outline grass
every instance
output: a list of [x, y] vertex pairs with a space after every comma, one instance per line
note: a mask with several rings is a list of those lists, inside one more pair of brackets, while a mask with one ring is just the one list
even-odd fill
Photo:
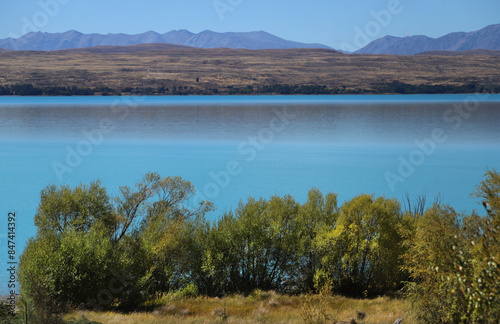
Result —
[[[137, 312], [125, 314], [113, 312], [74, 311], [65, 315], [64, 319], [74, 321], [84, 317], [89, 320], [101, 323], [124, 324], [141, 323], [145, 324], [168, 323], [261, 323], [349, 323], [352, 318], [356, 319], [358, 310], [366, 314], [364, 320], [357, 320], [357, 323], [392, 323], [399, 318], [403, 318], [405, 324], [417, 323], [407, 311], [408, 305], [404, 299], [392, 299], [388, 297], [381, 297], [373, 299], [355, 299], [338, 296], [308, 295], [295, 296], [281, 295], [274, 292], [262, 292], [258, 291], [247, 297], [240, 295], [232, 295], [225, 298], [216, 298], [202, 297], [173, 299], [167, 296], [146, 303], [150, 306], [154, 306], [151, 312]], [[320, 316], [316, 316], [320, 307], [329, 320], [322, 321]], [[306, 312], [314, 316], [305, 316]]]
[[0, 84], [7, 85], [28, 83], [39, 87], [62, 86], [94, 87], [105, 86], [115, 89], [130, 87], [193, 87], [197, 92], [213, 88], [256, 86], [279, 84], [310, 85], [325, 85], [329, 88], [341, 87], [366, 89], [372, 85], [390, 82], [396, 80], [410, 84], [436, 84], [459, 85], [474, 82], [500, 84], [500, 57], [475, 55], [469, 56], [431, 56], [355, 55], [347, 56], [334, 51], [317, 49], [263, 50], [199, 49], [174, 49], [170, 50], [133, 53], [119, 53], [55, 52], [14, 51], [0, 53]]

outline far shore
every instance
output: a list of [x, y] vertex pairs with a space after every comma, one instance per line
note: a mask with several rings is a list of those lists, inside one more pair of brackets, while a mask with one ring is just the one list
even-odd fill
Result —
[[100, 88], [88, 88], [63, 86], [41, 87], [31, 84], [0, 85], [0, 97], [21, 97], [25, 96], [56, 97], [86, 96], [90, 97], [101, 96], [168, 96], [251, 96], [274, 95], [296, 96], [305, 95], [398, 95], [427, 95], [434, 94], [438, 95], [449, 94], [491, 94], [500, 93], [500, 85], [484, 84], [450, 85], [413, 85], [394, 81], [390, 83], [377, 85], [367, 88], [349, 88], [345, 87], [335, 88], [330, 88], [325, 85], [293, 85], [283, 84], [253, 87], [254, 86], [217, 88], [206, 90], [193, 89], [193, 87], [175, 88], [170, 89], [165, 87], [153, 88], [138, 88], [122, 90], [108, 87]]
[[55, 96], [84, 95], [296, 95], [421, 94], [500, 93], [500, 56], [471, 55], [451, 56], [429, 55], [345, 55], [341, 53], [316, 49], [301, 50], [261, 51], [218, 49], [204, 50], [178, 50], [133, 53], [95, 53], [63, 51], [53, 52], [38, 52], [28, 51], [0, 53], [0, 95], [40, 95]]

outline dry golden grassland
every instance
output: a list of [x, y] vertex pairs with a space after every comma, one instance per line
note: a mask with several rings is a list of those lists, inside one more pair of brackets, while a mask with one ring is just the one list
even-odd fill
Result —
[[[212, 298], [202, 297], [172, 300], [165, 298], [149, 303], [155, 305], [154, 309], [148, 312], [140, 312], [125, 314], [110, 312], [76, 311], [66, 315], [63, 319], [70, 320], [77, 320], [83, 317], [101, 323], [124, 324], [140, 323], [145, 324], [168, 323], [224, 323], [226, 318], [227, 323], [335, 323], [349, 322], [353, 318], [359, 323], [393, 323], [399, 318], [403, 318], [405, 324], [417, 323], [407, 311], [408, 305], [405, 300], [382, 297], [374, 299], [353, 299], [337, 296], [308, 295], [296, 296], [279, 295], [273, 292], [261, 292], [247, 297], [240, 295], [233, 295], [226, 298]], [[366, 314], [362, 320], [357, 318], [357, 310]]]
[[29, 83], [39, 87], [62, 86], [94, 87], [99, 86], [107, 86], [114, 89], [121, 89], [125, 87], [160, 87], [187, 86], [202, 90], [232, 86], [237, 87], [281, 84], [304, 85], [325, 85], [330, 88], [341, 87], [365, 89], [373, 84], [388, 83], [396, 80], [411, 84], [437, 84], [460, 85], [473, 82], [500, 84], [500, 56], [476, 55], [443, 56], [431, 55], [403, 56], [379, 55], [347, 55], [331, 50], [317, 49], [261, 50], [203, 49], [190, 48], [124, 53], [96, 53], [81, 51], [57, 51], [53, 52], [13, 51], [0, 53], [0, 85], [24, 84]]

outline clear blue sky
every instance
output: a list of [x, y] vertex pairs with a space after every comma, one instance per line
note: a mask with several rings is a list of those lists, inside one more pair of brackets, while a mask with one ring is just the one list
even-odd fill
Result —
[[[454, 31], [473, 31], [492, 24], [500, 23], [500, 0], [289, 0], [98, 0], [0, 0], [0, 38], [6, 38], [10, 36], [21, 36], [24, 32], [36, 29], [45, 32], [63, 32], [69, 30], [77, 30], [84, 33], [119, 33], [136, 34], [151, 30], [162, 33], [172, 30], [186, 29], [192, 32], [211, 30], [219, 32], [264, 30], [283, 38], [303, 42], [322, 43], [335, 48], [340, 48], [342, 44], [356, 47], [357, 30], [368, 30], [372, 33], [368, 37], [370, 41], [386, 35], [402, 36], [409, 35], [426, 35], [432, 37], [438, 37]], [[397, 11], [378, 23], [371, 13], [385, 10], [392, 5]], [[219, 14], [214, 5], [219, 4]], [[358, 38], [358, 44], [365, 40]]]

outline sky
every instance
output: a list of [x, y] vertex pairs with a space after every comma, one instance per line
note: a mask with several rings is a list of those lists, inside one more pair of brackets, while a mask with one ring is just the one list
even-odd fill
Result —
[[500, 23], [500, 0], [293, 0], [109, 0], [0, 0], [0, 39], [10, 37], [17, 38], [30, 31], [61, 32], [76, 30], [83, 33], [116, 33], [137, 34], [152, 30], [162, 34], [171, 30], [186, 29], [195, 33], [205, 30], [220, 32], [228, 32], [265, 31], [285, 39], [308, 43], [321, 43], [336, 49], [353, 50], [361, 47], [371, 41], [387, 35], [400, 36], [425, 35], [431, 37], [439, 37], [451, 32], [462, 31], [467, 32], [477, 30], [489, 25]]

